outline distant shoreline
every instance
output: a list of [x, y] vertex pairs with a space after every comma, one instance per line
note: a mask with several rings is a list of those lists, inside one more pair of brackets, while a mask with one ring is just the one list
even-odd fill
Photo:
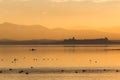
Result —
[[70, 44], [75, 45], [114, 45], [112, 44], [118, 45], [116, 44], [120, 45], [120, 40], [109, 40], [106, 36], [105, 38], [93, 39], [82, 39], [84, 40], [75, 39], [73, 36], [73, 38], [61, 40], [20, 40], [22, 41], [14, 40], [0, 40], [0, 45], [72, 45]]
[[0, 44], [0, 46], [4, 45], [8, 46], [6, 45], [29, 45], [27, 46], [32, 45], [47, 45], [45, 46], [50, 45], [54, 45], [52, 46], [59, 45], [67, 45], [65, 46], [74, 45], [120, 45], [120, 43], [114, 43], [116, 44], [112, 43], [108, 43], [110, 44]]
[[97, 42], [99, 43], [64, 43], [63, 41], [53, 42], [40, 42], [26, 41], [0, 41], [0, 45], [120, 45], [120, 42], [112, 41], [112, 40], [106, 43], [102, 42], [104, 43], [99, 42], [101, 43]]

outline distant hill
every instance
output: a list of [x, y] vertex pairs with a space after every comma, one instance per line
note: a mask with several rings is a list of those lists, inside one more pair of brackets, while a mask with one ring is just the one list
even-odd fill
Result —
[[16, 40], [20, 40], [24, 39], [22, 40], [38, 39], [64, 39], [69, 38], [74, 36], [79, 39], [83, 39], [87, 38], [85, 39], [91, 38], [95, 38], [108, 37], [110, 39], [120, 39], [119, 34], [120, 36], [120, 34], [116, 33], [109, 33], [100, 31], [92, 30], [69, 30], [61, 28], [51, 29], [48, 28], [41, 25], [20, 25], [9, 23], [2, 23], [4, 24], [0, 24], [0, 39], [11, 39]]

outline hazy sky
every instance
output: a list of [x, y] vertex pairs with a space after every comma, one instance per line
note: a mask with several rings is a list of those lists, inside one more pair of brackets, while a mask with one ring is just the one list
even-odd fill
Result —
[[7, 22], [9, 22], [19, 24], [25, 24], [29, 25], [34, 24], [38, 24], [46, 26], [50, 28], [59, 27], [69, 28], [74, 26], [79, 28], [78, 26], [94, 27], [95, 28], [102, 27], [106, 27], [119, 26], [120, 24], [120, 0], [0, 0], [0, 23]]

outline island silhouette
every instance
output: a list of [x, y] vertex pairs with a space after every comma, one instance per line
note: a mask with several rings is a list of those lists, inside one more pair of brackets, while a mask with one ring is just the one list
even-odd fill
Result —
[[65, 44], [108, 44], [109, 42], [108, 38], [107, 37], [103, 38], [95, 39], [82, 39], [84, 40], [75, 39], [75, 37], [68, 39], [66, 39], [62, 42]]

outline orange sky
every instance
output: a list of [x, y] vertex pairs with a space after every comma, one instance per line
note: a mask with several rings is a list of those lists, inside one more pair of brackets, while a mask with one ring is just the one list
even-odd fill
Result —
[[38, 24], [46, 26], [50, 28], [58, 27], [62, 27], [67, 28], [75, 27], [79, 28], [78, 26], [94, 27], [95, 28], [102, 27], [106, 27], [119, 26], [120, 24], [120, 5], [120, 1], [118, 0], [1, 0], [0, 3], [0, 23], [5, 22], [9, 22], [19, 24], [28, 24], [26, 25], [33, 24]]
[[[35, 25], [33, 24], [45, 26], [50, 29], [58, 28], [73, 29], [79, 29], [90, 30], [94, 30], [112, 33], [119, 33], [120, 27], [120, 0], [0, 0], [0, 23], [8, 22], [16, 24], [29, 25]], [[22, 33], [18, 33], [19, 35], [12, 35], [11, 37], [11, 34], [3, 34], [6, 31], [3, 31], [3, 33], [1, 31], [0, 35], [4, 36], [2, 38], [20, 39], [31, 39], [36, 38], [41, 36], [32, 36], [34, 37], [29, 36], [29, 38], [28, 38], [25, 36], [20, 35]], [[110, 36], [112, 40], [113, 39], [118, 39], [118, 36]], [[16, 31], [12, 34], [16, 34], [17, 31]], [[33, 34], [31, 32], [31, 31], [27, 33]], [[44, 39], [47, 38], [42, 35]], [[59, 39], [62, 39], [62, 37], [59, 37]], [[12, 29], [9, 32], [11, 33]], [[99, 37], [102, 37], [103, 35], [102, 36], [100, 35]], [[53, 38], [56, 36], [52, 36]], [[85, 37], [87, 36], [83, 36], [83, 38]], [[35, 34], [39, 35], [38, 33]], [[63, 35], [58, 35], [61, 36]], [[106, 36], [105, 34], [104, 37]], [[3, 30], [5, 30], [4, 28]], [[115, 35], [117, 34], [113, 34]], [[9, 35], [9, 37], [7, 36]], [[69, 37], [71, 37], [70, 35]], [[79, 35], [78, 37], [80, 37]], [[13, 29], [14, 31], [14, 28]], [[20, 37], [22, 38], [19, 38]]]

